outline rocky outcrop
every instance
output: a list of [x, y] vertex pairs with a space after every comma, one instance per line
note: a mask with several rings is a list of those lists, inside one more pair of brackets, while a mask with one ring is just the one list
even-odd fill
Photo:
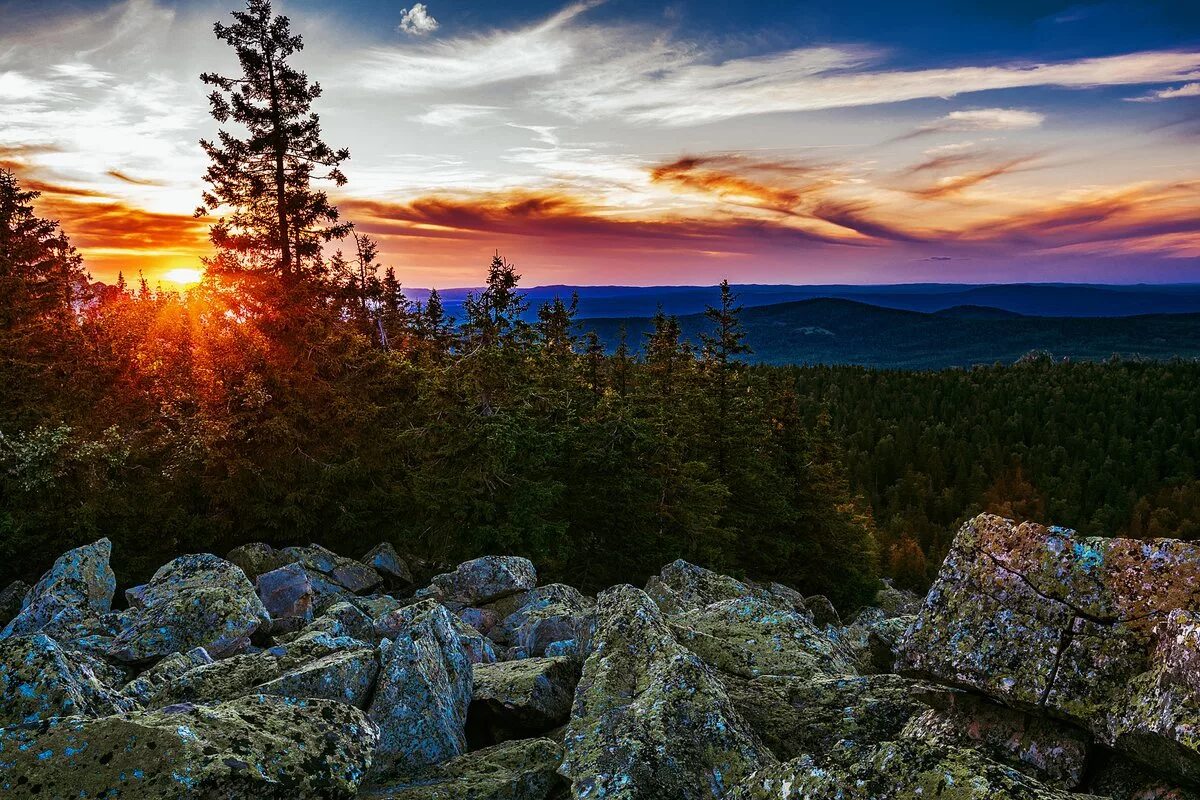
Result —
[[1200, 781], [1200, 740], [1194, 735], [1198, 697], [1195, 684], [1179, 680], [1172, 665], [1190, 662], [1173, 657], [1172, 634], [1167, 634], [1165, 647], [1155, 628], [1185, 630], [1190, 614], [1170, 614], [1177, 609], [1194, 613], [1200, 604], [1200, 547], [1170, 540], [1139, 541], [1078, 536], [1072, 531], [982, 515], [963, 525], [917, 618], [900, 646], [899, 668], [906, 673], [973, 690], [1016, 708], [1069, 721], [1153, 768], [1168, 770], [1181, 780]]
[[[524, 559], [490, 556], [439, 570], [381, 545], [358, 562], [317, 547], [246, 546], [226, 560], [205, 554], [181, 556], [126, 593], [129, 609], [111, 611], [114, 581], [104, 540], [61, 556], [33, 590], [18, 587], [10, 628], [0, 639], [0, 763], [0, 796], [22, 797], [360, 797], [465, 800], [812, 800], [1025, 799], [1199, 800], [1200, 662], [1200, 548], [1179, 542], [1095, 539], [984, 515], [963, 527], [932, 591], [913, 614], [914, 596], [885, 585], [848, 623], [820, 596], [805, 598], [787, 585], [738, 580], [680, 560], [668, 565], [642, 590], [620, 585], [592, 599], [564, 583], [537, 587], [534, 566]], [[412, 594], [400, 566], [411, 567], [429, 587]]]
[[71, 717], [5, 728], [0, 735], [0, 793], [12, 797], [118, 797], [134, 800], [205, 797], [244, 800], [271, 798], [283, 800], [353, 797], [370, 764], [377, 731], [358, 709], [336, 703], [253, 696], [211, 706], [178, 705], [154, 711], [110, 716], [93, 720]]
[[575, 797], [638, 798], [674, 797], [682, 800], [717, 797], [774, 758], [737, 713], [717, 676], [700, 658], [676, 641], [657, 606], [643, 591], [620, 585], [601, 594], [597, 600], [597, 622], [592, 651], [585, 661], [565, 739], [566, 757], [561, 771], [570, 779]]
[[23, 607], [0, 633], [0, 639], [13, 635], [41, 632], [56, 636], [72, 629], [85, 620], [105, 614], [110, 610], [116, 586], [116, 578], [109, 564], [112, 543], [106, 538], [95, 543], [74, 549], [59, 557], [51, 568], [23, 598]]

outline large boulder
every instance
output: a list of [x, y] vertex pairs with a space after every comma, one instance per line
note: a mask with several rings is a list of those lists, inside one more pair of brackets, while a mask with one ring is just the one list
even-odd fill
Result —
[[373, 567], [356, 560], [340, 556], [319, 545], [312, 544], [304, 547], [286, 547], [280, 550], [279, 554], [288, 561], [297, 562], [310, 571], [324, 576], [329, 580], [353, 594], [362, 594], [381, 584], [383, 578]]
[[[409, 630], [417, 619], [426, 615], [441, 603], [430, 597], [409, 605], [400, 607], [375, 620], [373, 626], [376, 639], [393, 639]], [[460, 618], [458, 614], [451, 614], [451, 623], [457, 637], [467, 653], [471, 663], [491, 663], [496, 661], [496, 655], [490, 641]]]
[[423, 595], [435, 597], [445, 603], [460, 606], [478, 606], [498, 599], [534, 588], [537, 582], [536, 570], [528, 559], [512, 556], [486, 556], [461, 563], [454, 571], [437, 575], [432, 578], [430, 585], [421, 591]]
[[399, 555], [391, 544], [386, 542], [378, 545], [362, 557], [361, 562], [376, 570], [390, 584], [397, 587], [411, 587], [415, 581], [408, 565]]
[[488, 633], [491, 639], [508, 646], [518, 648], [529, 656], [542, 656], [547, 647], [555, 642], [577, 639], [585, 636], [591, 625], [594, 603], [572, 587], [562, 584], [551, 584], [524, 592], [521, 605], [493, 626]]
[[49, 636], [39, 633], [14, 636], [0, 642], [0, 727], [17, 723], [30, 722], [63, 716], [105, 716], [132, 708], [135, 704], [106, 682], [110, 676], [102, 663], [84, 654], [67, 650]]
[[561, 797], [564, 781], [556, 772], [562, 756], [562, 747], [555, 742], [542, 738], [510, 741], [459, 756], [443, 764], [433, 766], [394, 780], [374, 782], [360, 791], [360, 798], [383, 800], [553, 800]]
[[734, 707], [781, 761], [806, 754], [826, 753], [841, 741], [870, 745], [896, 739], [912, 718], [926, 710], [921, 698], [926, 686], [895, 675], [815, 677], [768, 676], [747, 680], [730, 676], [723, 679]]
[[728, 795], [727, 800], [921, 800], [931, 798], [942, 800], [1067, 800], [1084, 797], [1048, 787], [1015, 770], [988, 760], [974, 750], [939, 746], [915, 740], [903, 740], [866, 747], [843, 746], [836, 749], [823, 758], [804, 756], [756, 773]]
[[795, 611], [781, 609], [755, 597], [719, 601], [703, 607], [680, 613], [670, 618], [670, 625], [678, 641], [700, 656], [704, 661], [722, 672], [750, 678], [766, 675], [812, 676], [826, 674], [846, 674], [854, 669], [841, 657], [831, 642], [811, 624], [807, 616]]
[[542, 735], [567, 722], [570, 715], [574, 690], [579, 678], [579, 664], [567, 658], [531, 658], [516, 661], [473, 665], [474, 690], [466, 727], [469, 744], [474, 747], [508, 740]]
[[257, 592], [272, 620], [293, 618], [302, 620], [306, 623], [312, 620], [315, 592], [306, 570], [298, 564], [291, 564], [259, 575], [256, 581]]
[[679, 559], [663, 567], [659, 575], [650, 578], [646, 586], [646, 592], [665, 614], [674, 614], [699, 609], [719, 601], [744, 598], [754, 594], [754, 589], [748, 584], [728, 576], [722, 575]]
[[253, 696], [214, 706], [178, 705], [159, 710], [89, 720], [78, 716], [0, 729], [0, 794], [12, 797], [121, 797], [129, 800], [208, 797], [229, 800], [351, 798], [369, 767], [376, 738], [375, 728], [357, 708], [325, 701]]
[[338, 701], [360, 706], [364, 705], [378, 670], [374, 649], [369, 643], [343, 637], [333, 637], [321, 632], [312, 632], [288, 643], [254, 653], [239, 654], [214, 662], [200, 664], [162, 681], [146, 702], [147, 706], [161, 706], [182, 702], [211, 702], [225, 700], [248, 694], [267, 694]]
[[168, 685], [196, 667], [212, 664], [213, 660], [203, 648], [194, 648], [184, 653], [174, 653], [162, 659], [130, 681], [121, 690], [121, 694], [134, 700], [145, 707], [151, 705], [153, 698], [165, 690]]
[[68, 628], [72, 628], [85, 619], [105, 614], [110, 610], [116, 587], [116, 578], [110, 566], [111, 542], [106, 537], [94, 543], [74, 549], [60, 556], [23, 599], [23, 607], [0, 633], [0, 639], [13, 635], [32, 633], [42, 631], [53, 636]]
[[923, 698], [933, 706], [911, 720], [900, 735], [904, 738], [915, 738], [936, 744], [975, 748], [991, 759], [1008, 764], [1050, 786], [1065, 789], [1075, 789], [1081, 785], [1087, 765], [1091, 739], [1086, 733], [1053, 720], [1013, 710], [967, 692], [929, 692]]
[[242, 569], [249, 580], [254, 581], [260, 575], [290, 563], [288, 559], [269, 545], [261, 542], [255, 542], [236, 547], [227, 554], [226, 560]]
[[377, 688], [367, 714], [381, 730], [377, 757], [382, 765], [394, 770], [413, 770], [446, 761], [466, 751], [465, 723], [473, 689], [471, 660], [459, 637], [455, 623], [457, 618], [441, 605], [432, 602], [403, 630], [396, 631], [393, 639], [385, 640], [380, 649], [381, 666]]
[[646, 593], [629, 586], [617, 586], [597, 598], [597, 623], [591, 652], [585, 661], [565, 739], [566, 756], [562, 768], [576, 797], [714, 799], [774, 758], [735, 710], [717, 676], [700, 658], [677, 642], [658, 607]]
[[1196, 738], [1197, 698], [1195, 680], [1178, 680], [1172, 656], [1159, 645], [1154, 631], [1176, 608], [1195, 613], [1200, 602], [1200, 545], [1163, 539], [1143, 541], [1083, 537], [1065, 529], [1011, 521], [985, 513], [963, 525], [916, 620], [901, 643], [897, 667], [905, 673], [979, 691], [1013, 707], [1053, 716], [1087, 729], [1100, 739], [1157, 769], [1165, 769], [1186, 780], [1200, 780], [1200, 738]]

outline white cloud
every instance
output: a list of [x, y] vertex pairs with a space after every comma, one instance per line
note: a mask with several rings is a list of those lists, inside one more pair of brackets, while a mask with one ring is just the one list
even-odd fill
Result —
[[427, 111], [417, 116], [417, 120], [425, 124], [443, 127], [456, 127], [468, 122], [480, 120], [494, 115], [501, 108], [494, 106], [463, 104], [440, 104], [432, 107]]
[[399, 30], [412, 35], [422, 36], [434, 32], [439, 26], [438, 21], [430, 15], [426, 6], [422, 3], [415, 3], [411, 8], [405, 9], [402, 13]]
[[1032, 111], [1008, 108], [985, 108], [978, 109], [954, 111], [920, 128], [923, 132], [938, 132], [942, 131], [953, 132], [1021, 130], [1040, 127], [1045, 119], [1045, 115]]
[[1153, 91], [1148, 94], [1137, 97], [1127, 98], [1128, 100], [1136, 102], [1152, 102], [1179, 98], [1184, 97], [1200, 97], [1200, 82], [1194, 82], [1185, 84], [1176, 88], [1170, 88]]

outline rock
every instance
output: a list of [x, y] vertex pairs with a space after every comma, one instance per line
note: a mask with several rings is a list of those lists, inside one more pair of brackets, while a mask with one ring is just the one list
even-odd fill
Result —
[[461, 610], [458, 615], [461, 620], [486, 636], [495, 626], [500, 621], [498, 616], [492, 609], [486, 609], [469, 607]]
[[204, 703], [230, 699], [249, 694], [286, 694], [292, 697], [324, 699], [359, 705], [363, 704], [378, 670], [373, 647], [368, 643], [346, 637], [333, 637], [321, 632], [312, 632], [288, 643], [254, 653], [239, 654], [222, 660], [197, 666], [173, 677], [152, 694], [146, 705], [159, 706], [183, 702]]
[[241, 568], [210, 554], [180, 556], [158, 570], [141, 594], [142, 606], [124, 612], [123, 627], [108, 649], [108, 654], [116, 660], [126, 663], [146, 662], [174, 653], [202, 646], [214, 659], [242, 651], [249, 646], [249, 639], [259, 628], [269, 625], [270, 617]]
[[474, 748], [509, 740], [542, 735], [567, 722], [570, 716], [574, 690], [579, 678], [579, 665], [566, 658], [531, 658], [507, 663], [475, 664], [473, 668], [474, 692], [467, 719], [466, 729], [469, 745]]
[[445, 763], [428, 768], [404, 779], [364, 788], [359, 797], [382, 800], [549, 800], [560, 797], [564, 782], [556, 771], [562, 756], [562, 746], [548, 739], [542, 738], [506, 742], [457, 757]]
[[807, 678], [768, 676], [749, 680], [727, 677], [724, 682], [735, 708], [779, 759], [791, 759], [806, 753], [823, 754], [843, 740], [862, 745], [872, 745], [897, 738], [910, 720], [927, 709], [920, 699], [927, 686], [895, 675], [846, 676]]
[[813, 616], [813, 624], [819, 627], [831, 626], [841, 626], [841, 619], [836, 609], [828, 598], [822, 595], [814, 595], [805, 598], [805, 605]]
[[174, 653], [164, 658], [122, 688], [121, 694], [135, 700], [144, 707], [150, 705], [153, 697], [163, 691], [165, 687], [195, 667], [212, 664], [213, 660], [203, 648], [195, 648], [185, 653]]
[[399, 600], [390, 595], [381, 594], [349, 598], [348, 602], [356, 607], [373, 620], [385, 615], [397, 609], [418, 602], [413, 598], [407, 598], [403, 600]]
[[411, 770], [446, 761], [463, 753], [467, 749], [464, 728], [473, 688], [471, 663], [454, 624], [457, 618], [440, 605], [430, 602], [406, 629], [397, 631], [393, 640], [385, 640], [380, 649], [381, 668], [378, 685], [367, 715], [380, 728], [380, 741], [377, 756], [381, 764], [393, 769]]
[[882, 743], [868, 748], [844, 747], [833, 751], [825, 761], [806, 756], [758, 772], [729, 794], [728, 800], [916, 800], [921, 797], [942, 800], [1066, 800], [1083, 797], [1047, 787], [1021, 773], [988, 760], [973, 750], [943, 747], [912, 740]]
[[314, 591], [306, 570], [298, 564], [292, 564], [259, 575], [256, 582], [257, 593], [267, 611], [273, 620], [284, 618], [298, 618], [306, 622], [311, 621], [313, 614]]
[[932, 692], [925, 695], [926, 701], [937, 705], [912, 719], [901, 734], [901, 738], [915, 738], [936, 744], [961, 747], [972, 747], [991, 759], [1008, 764], [1054, 788], [1075, 789], [1083, 782], [1091, 739], [1083, 732], [1062, 724], [997, 705], [975, 695], [959, 692]]
[[312, 544], [305, 547], [286, 547], [279, 551], [280, 555], [292, 562], [298, 562], [307, 569], [324, 576], [334, 583], [352, 594], [362, 594], [382, 583], [382, 577], [374, 568], [358, 561], [340, 556], [316, 544]]
[[562, 657], [578, 659], [581, 655], [578, 642], [574, 639], [553, 642], [546, 647], [544, 656], [548, 658], [555, 658]]
[[239, 546], [230, 551], [226, 556], [226, 560], [242, 569], [249, 580], [254, 581], [260, 575], [283, 566], [291, 562], [269, 545], [259, 542]]
[[109, 564], [112, 544], [106, 537], [92, 544], [74, 549], [61, 556], [24, 598], [22, 608], [0, 633], [0, 639], [13, 635], [32, 633], [41, 631], [53, 636], [87, 618], [109, 613], [116, 586], [116, 578]]
[[655, 602], [664, 614], [675, 614], [698, 609], [723, 600], [736, 600], [756, 594], [750, 585], [730, 577], [719, 574], [679, 559], [664, 567], [658, 576], [650, 578], [646, 586], [646, 592]]
[[0, 592], [0, 623], [6, 624], [18, 614], [23, 607], [23, 602], [31, 587], [23, 581], [15, 580]]
[[785, 675], [807, 677], [826, 674], [842, 674], [854, 671], [852, 666], [841, 658], [831, 642], [809, 622], [808, 617], [792, 610], [782, 610], [757, 598], [747, 597], [719, 602], [679, 614], [669, 620], [678, 641], [701, 657], [705, 662], [722, 672], [750, 678], [766, 675]]
[[546, 647], [554, 642], [584, 637], [591, 625], [594, 603], [572, 587], [561, 584], [552, 584], [530, 590], [524, 594], [522, 604], [491, 629], [488, 636], [494, 640], [520, 649], [530, 656], [544, 655]]
[[658, 607], [646, 593], [627, 585], [605, 591], [597, 599], [597, 621], [593, 649], [584, 664], [565, 738], [566, 755], [561, 772], [570, 779], [575, 797], [634, 798], [715, 798], [753, 772], [774, 760], [734, 709], [720, 681], [698, 657], [675, 640]]
[[273, 797], [282, 800], [353, 797], [370, 763], [377, 732], [360, 711], [347, 705], [316, 700], [298, 701], [272, 697], [252, 696], [213, 706], [183, 705], [92, 720], [74, 716], [0, 730], [0, 756], [6, 769], [0, 770], [0, 788], [11, 797], [32, 796], [52, 798], [117, 796], [131, 800], [205, 797], [244, 800]]
[[511, 556], [486, 556], [459, 564], [455, 571], [433, 576], [429, 587], [422, 590], [422, 594], [435, 597], [444, 602], [464, 606], [476, 606], [488, 603], [503, 597], [535, 588], [537, 580], [536, 571], [529, 559]]
[[[416, 619], [428, 613], [435, 607], [440, 605], [437, 600], [427, 598], [414, 604], [397, 609], [374, 622], [374, 634], [377, 639], [391, 638], [410, 629]], [[489, 663], [497, 661], [491, 643], [476, 630], [464, 622], [456, 614], [451, 614], [451, 623], [457, 637], [467, 653], [471, 663]]]
[[135, 704], [106, 683], [106, 669], [94, 659], [81, 653], [68, 651], [48, 635], [38, 633], [13, 636], [0, 642], [0, 727], [19, 723], [32, 722], [63, 716], [105, 716], [132, 708]]
[[1151, 768], [1200, 786], [1200, 615], [1192, 611], [1176, 610], [1157, 626], [1155, 633], [1157, 645], [1151, 657], [1147, 671], [1133, 678], [1125, 688], [1124, 697], [1108, 711], [1105, 741]]
[[918, 616], [901, 643], [898, 667], [905, 673], [983, 692], [1009, 706], [1057, 717], [1087, 729], [1101, 741], [1186, 781], [1200, 780], [1200, 740], [1191, 733], [1198, 718], [1196, 688], [1171, 679], [1152, 658], [1156, 644], [1154, 630], [1175, 608], [1196, 612], [1200, 579], [1200, 545], [1163, 539], [1143, 541], [1081, 537], [1068, 530], [980, 515], [962, 527]]
[[915, 615], [922, 605], [922, 598], [911, 592], [906, 590], [897, 589], [887, 582], [876, 592], [872, 605], [882, 611], [887, 618]]
[[1153, 775], [1137, 764], [1111, 751], [1101, 751], [1093, 757], [1087, 789], [1090, 793], [1114, 800], [1200, 800], [1200, 791], [1185, 788], [1161, 777]]
[[867, 632], [866, 652], [857, 660], [861, 672], [889, 673], [894, 671], [894, 666], [898, 653], [898, 646], [906, 631], [916, 620], [915, 615], [900, 615], [883, 620], [868, 627]]
[[365, 641], [375, 641], [374, 625], [371, 618], [354, 604], [343, 602], [332, 605], [310, 623], [302, 629], [301, 634], [319, 632], [326, 633], [333, 637], [348, 637]]
[[374, 649], [369, 647], [336, 652], [303, 664], [254, 689], [254, 693], [297, 698], [318, 698], [338, 701], [365, 709], [379, 669]]
[[413, 576], [407, 564], [398, 554], [391, 544], [386, 542], [378, 545], [361, 558], [361, 562], [374, 569], [393, 585], [404, 587], [412, 586], [414, 582]]

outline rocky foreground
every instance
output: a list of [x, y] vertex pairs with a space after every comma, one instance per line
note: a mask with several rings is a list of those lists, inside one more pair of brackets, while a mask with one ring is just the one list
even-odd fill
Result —
[[591, 598], [564, 584], [538, 585], [534, 565], [518, 557], [484, 557], [441, 572], [383, 545], [356, 561], [317, 547], [242, 546], [223, 559], [209, 554], [182, 556], [162, 567], [147, 584], [126, 590], [127, 609], [112, 610], [115, 581], [107, 539], [65, 553], [33, 588], [14, 583], [0, 597], [0, 795], [6, 798], [367, 798], [485, 800], [543, 800], [562, 797], [762, 800], [933, 798], [1184, 800], [1200, 785], [1200, 548], [1182, 542], [1083, 538], [1067, 530], [983, 515], [965, 524], [925, 601], [887, 587], [848, 624], [823, 597], [804, 597], [786, 586], [747, 583], [677, 560], [641, 589], [620, 585]]

